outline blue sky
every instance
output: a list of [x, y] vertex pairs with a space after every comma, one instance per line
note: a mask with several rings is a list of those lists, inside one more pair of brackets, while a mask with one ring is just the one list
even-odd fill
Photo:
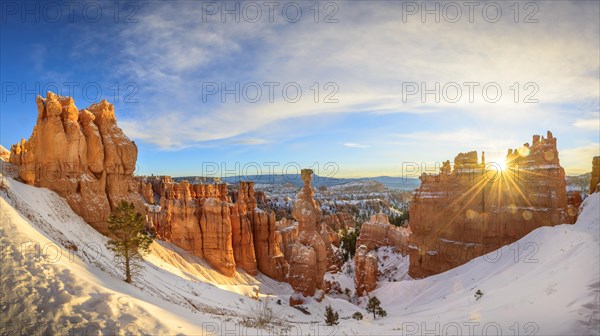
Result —
[[[600, 48], [599, 3], [595, 1], [562, 2], [539, 1], [531, 8], [520, 2], [519, 12], [503, 4], [498, 21], [491, 20], [495, 7], [483, 15], [484, 2], [478, 3], [470, 23], [467, 7], [462, 7], [462, 18], [451, 23], [454, 9], [440, 7], [440, 23], [431, 14], [422, 22], [421, 13], [408, 14], [413, 3], [432, 9], [436, 3], [408, 2], [320, 2], [317, 16], [313, 2], [278, 2], [269, 20], [269, 8], [257, 2], [263, 16], [255, 21], [255, 9], [245, 3], [227, 2], [230, 10], [239, 4], [239, 23], [232, 14], [221, 17], [222, 3], [186, 1], [119, 3], [118, 12], [113, 2], [81, 1], [73, 9], [64, 4], [3, 2], [1, 22], [1, 77], [2, 85], [0, 141], [5, 147], [30, 134], [36, 119], [35, 94], [50, 89], [64, 95], [72, 94], [80, 110], [103, 98], [115, 104], [118, 123], [139, 146], [138, 172], [143, 174], [198, 175], [213, 162], [226, 169], [255, 173], [257, 164], [265, 174], [276, 161], [275, 173], [287, 168], [311, 166], [323, 175], [350, 176], [401, 175], [403, 161], [432, 164], [452, 158], [459, 152], [485, 149], [488, 160], [503, 158], [506, 150], [531, 141], [531, 136], [551, 130], [558, 139], [561, 162], [569, 174], [590, 171], [592, 155], [600, 155]], [[436, 103], [434, 95], [406, 94], [411, 89], [434, 89], [440, 82], [440, 101]], [[232, 93], [221, 99], [222, 88], [234, 89], [239, 84], [239, 104]], [[475, 83], [472, 103], [467, 96], [469, 87], [463, 83]], [[494, 96], [495, 87], [500, 87], [503, 95], [493, 104]], [[272, 101], [268, 98], [269, 87], [266, 83], [275, 83]], [[322, 168], [331, 161], [338, 168], [335, 172]], [[493, 88], [485, 97], [480, 89], [486, 85]], [[454, 103], [456, 85], [463, 95]], [[295, 100], [295, 87], [302, 89], [302, 96]], [[537, 102], [523, 102], [530, 93]], [[206, 94], [216, 83], [217, 91], [212, 95]], [[254, 100], [257, 86], [263, 94]], [[298, 6], [303, 11], [299, 17], [294, 13]], [[319, 92], [317, 104], [313, 92]]]

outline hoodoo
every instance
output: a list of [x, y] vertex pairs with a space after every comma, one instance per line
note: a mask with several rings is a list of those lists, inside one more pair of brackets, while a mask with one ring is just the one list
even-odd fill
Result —
[[129, 139], [117, 125], [113, 105], [104, 100], [79, 111], [71, 97], [63, 97], [48, 91], [46, 98], [38, 96], [36, 100], [38, 112], [37, 122], [28, 141], [24, 139], [11, 147], [10, 162], [17, 166], [20, 179], [28, 184], [47, 188], [63, 196], [74, 211], [100, 232], [106, 232], [108, 219], [111, 209], [121, 201], [133, 202], [139, 210], [143, 212], [143, 203], [133, 177], [138, 153], [136, 144]]
[[313, 171], [309, 169], [302, 169], [301, 174], [304, 186], [298, 195], [298, 199], [294, 202], [293, 215], [298, 222], [298, 235], [294, 242], [287, 247], [289, 254], [288, 260], [290, 264], [290, 269], [288, 281], [296, 292], [290, 299], [290, 304], [297, 304], [302, 303], [302, 296], [311, 296], [315, 295], [317, 289], [323, 289], [323, 277], [325, 273], [332, 264], [333, 252], [330, 244], [325, 242], [320, 232], [321, 228], [321, 210], [318, 206], [313, 197], [314, 191], [310, 184], [312, 177]]

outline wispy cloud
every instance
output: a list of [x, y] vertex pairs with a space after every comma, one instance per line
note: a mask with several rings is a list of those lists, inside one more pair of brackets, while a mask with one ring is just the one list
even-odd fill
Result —
[[248, 145], [258, 145], [265, 144], [269, 143], [269, 141], [265, 139], [255, 138], [244, 138], [246, 139], [241, 139], [232, 141], [233, 144]]
[[576, 120], [573, 124], [573, 126], [586, 130], [595, 131], [599, 131], [600, 129], [600, 113], [596, 113], [595, 116], [585, 119], [576, 119]]
[[[324, 124], [324, 116], [400, 113], [437, 116], [452, 115], [446, 132], [425, 132], [412, 130], [416, 125], [398, 125], [410, 133], [386, 138], [379, 134], [372, 134], [372, 147], [384, 142], [399, 144], [422, 142], [426, 145], [453, 144], [458, 148], [471, 144], [504, 152], [506, 148], [523, 142], [522, 135], [549, 129], [555, 130], [576, 127], [588, 131], [598, 130], [597, 114], [585, 115], [572, 107], [582, 102], [597, 102], [599, 85], [597, 76], [599, 49], [589, 47], [589, 41], [598, 41], [597, 3], [541, 2], [540, 22], [536, 24], [514, 24], [511, 19], [498, 22], [422, 24], [418, 18], [407, 23], [401, 21], [401, 6], [390, 3], [385, 10], [375, 10], [372, 2], [339, 2], [339, 24], [316, 24], [311, 20], [302, 20], [296, 24], [276, 23], [220, 22], [220, 18], [202, 23], [202, 7], [194, 3], [180, 2], [175, 6], [165, 3], [148, 3], [136, 17], [138, 22], [114, 33], [110, 38], [119, 41], [119, 47], [110, 50], [114, 59], [119, 59], [113, 70], [116, 75], [139, 84], [141, 104], [118, 120], [128, 135], [161, 149], [172, 150], [215, 143], [256, 145], [303, 137], [310, 133], [310, 125], [279, 133], [276, 140], [268, 135], [283, 124], [302, 118]], [[266, 99], [268, 90], [264, 85], [260, 102], [235, 101], [231, 95], [222, 103], [220, 93], [203, 102], [202, 82], [234, 84], [279, 82], [273, 102]], [[405, 99], [401, 93], [405, 82], [424, 83], [429, 89], [437, 83], [458, 82], [462, 87], [462, 100], [456, 104], [442, 98], [438, 104], [431, 94], [422, 103], [420, 93]], [[480, 87], [490, 81], [502, 86], [502, 99], [497, 103], [484, 102]], [[291, 103], [282, 98], [282, 85], [291, 82], [299, 83], [303, 91], [300, 101]], [[538, 90], [535, 97], [540, 103], [524, 104], [523, 99], [533, 91], [524, 87], [525, 83], [536, 83]], [[474, 102], [469, 102], [464, 82], [480, 82]], [[337, 84], [336, 103], [323, 103], [324, 97], [333, 90], [324, 90], [327, 83]], [[343, 138], [333, 140], [349, 148], [364, 148], [365, 144], [346, 142]], [[314, 83], [318, 83], [318, 103], [314, 102]], [[596, 104], [584, 112], [598, 111]], [[494, 128], [505, 131], [487, 132]], [[519, 83], [516, 94], [513, 85]]]
[[366, 148], [370, 146], [356, 143], [343, 143], [343, 146], [351, 148]]

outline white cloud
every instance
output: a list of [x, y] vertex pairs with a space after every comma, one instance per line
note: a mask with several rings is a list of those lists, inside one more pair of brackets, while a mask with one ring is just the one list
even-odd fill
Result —
[[587, 119], [577, 119], [573, 124], [573, 126], [583, 129], [588, 130], [595, 131], [599, 131], [600, 129], [600, 113], [595, 117], [594, 117]]
[[[450, 113], [456, 116], [456, 123], [471, 129], [479, 129], [482, 124], [506, 127], [517, 124], [535, 132], [540, 120], [561, 128], [565, 119], [576, 120], [570, 107], [550, 108], [598, 97], [599, 81], [597, 77], [599, 49], [589, 47], [590, 41], [598, 41], [598, 20], [593, 3], [579, 4], [542, 2], [539, 24], [515, 24], [509, 19], [493, 24], [481, 20], [473, 25], [467, 22], [431, 24], [423, 24], [417, 19], [403, 24], [398, 6], [387, 4], [386, 10], [375, 10], [372, 3], [364, 2], [340, 3], [339, 24], [316, 24], [307, 19], [296, 24], [240, 23], [202, 22], [199, 6], [182, 9], [185, 4], [165, 5], [138, 18], [140, 22], [120, 32], [119, 39], [126, 43], [121, 53], [125, 61], [118, 69], [121, 73], [143, 83], [144, 108], [123, 125], [134, 137], [164, 148], [181, 148], [209, 141], [245, 137], [250, 133], [260, 135], [282, 121], [294, 118], [358, 112], [383, 113]], [[286, 102], [278, 95], [274, 102], [244, 103], [202, 103], [201, 86], [202, 81], [235, 82], [298, 82], [304, 91], [299, 103]], [[404, 103], [402, 93], [402, 82], [432, 83], [498, 82], [503, 90], [502, 100], [495, 104], [485, 102], [479, 94], [473, 104], [463, 98], [460, 103], [434, 102], [431, 95], [423, 104], [418, 94]], [[339, 90], [335, 97], [340, 101], [334, 104], [314, 103], [311, 87], [315, 81], [320, 84], [320, 101], [328, 93], [323, 89], [326, 82], [337, 83]], [[539, 104], [523, 104], [522, 100], [533, 90], [523, 87], [528, 82], [537, 83]], [[482, 140], [479, 133], [447, 134], [449, 141]], [[514, 82], [519, 82], [519, 103], [514, 104], [515, 93], [510, 89]], [[582, 119], [575, 122], [576, 127], [591, 127], [591, 121]], [[286, 137], [302, 136], [304, 129], [297, 129]], [[431, 134], [423, 134], [425, 141], [441, 137]], [[166, 117], [170, 122], [157, 122], [157, 115]], [[468, 93], [463, 85], [463, 96]]]
[[365, 148], [369, 147], [369, 146], [361, 144], [355, 143], [343, 143], [343, 146], [351, 148]]
[[244, 138], [246, 139], [242, 139], [236, 140], [232, 142], [233, 144], [248, 145], [258, 145], [270, 143], [267, 140], [258, 138]]

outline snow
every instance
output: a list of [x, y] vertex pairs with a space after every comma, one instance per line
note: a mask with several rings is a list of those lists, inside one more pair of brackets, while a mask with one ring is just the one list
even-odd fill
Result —
[[[2, 245], [2, 294], [0, 307], [2, 328], [9, 334], [33, 334], [32, 327], [55, 334], [74, 327], [79, 335], [84, 328], [100, 328], [104, 334], [115, 334], [116, 328], [140, 331], [145, 334], [268, 334], [264, 331], [241, 327], [240, 322], [256, 305], [256, 293], [263, 300], [268, 299], [281, 318], [291, 325], [290, 334], [390, 335], [441, 334], [458, 330], [464, 335], [500, 332], [504, 334], [568, 334], [599, 335], [600, 277], [599, 260], [600, 192], [585, 199], [577, 224], [539, 228], [517, 242], [447, 272], [416, 281], [407, 276], [408, 259], [386, 248], [378, 249], [377, 255], [382, 273], [375, 293], [389, 316], [374, 320], [363, 308], [365, 299], [358, 307], [342, 295], [337, 297], [327, 296], [321, 303], [309, 298], [304, 306], [310, 315], [288, 306], [287, 302], [293, 291], [288, 284], [277, 282], [261, 274], [254, 277], [240, 271], [230, 278], [217, 273], [202, 260], [168, 243], [158, 241], [152, 244], [144, 269], [133, 285], [125, 283], [114, 263], [112, 253], [105, 248], [106, 238], [94, 230], [70, 209], [64, 200], [50, 190], [23, 185], [4, 174], [0, 191], [0, 241]], [[323, 326], [325, 307], [330, 304], [340, 315], [340, 324], [334, 328]], [[350, 269], [328, 277], [353, 290], [353, 274]], [[366, 317], [361, 322], [349, 317], [358, 310]], [[473, 295], [478, 289], [485, 293], [478, 301]]]
[[[521, 333], [528, 334], [535, 330], [538, 335], [572, 334], [599, 335], [600, 305], [599, 259], [600, 193], [595, 193], [584, 202], [581, 214], [576, 224], [539, 228], [517, 242], [447, 272], [420, 280], [386, 284], [373, 293], [380, 298], [388, 313], [388, 318], [403, 321], [405, 329], [435, 330], [442, 334], [445, 327], [458, 325], [463, 333], [467, 335], [469, 322], [476, 322], [476, 334], [484, 333], [487, 325], [490, 333], [497, 327], [505, 334], [512, 334], [515, 328]], [[474, 294], [479, 288], [484, 294], [481, 299], [475, 301]]]
[[408, 274], [409, 266], [409, 256], [404, 256], [396, 252], [394, 248], [389, 246], [379, 248], [376, 252], [379, 265], [378, 269], [379, 273], [379, 282], [394, 281], [413, 280]]

